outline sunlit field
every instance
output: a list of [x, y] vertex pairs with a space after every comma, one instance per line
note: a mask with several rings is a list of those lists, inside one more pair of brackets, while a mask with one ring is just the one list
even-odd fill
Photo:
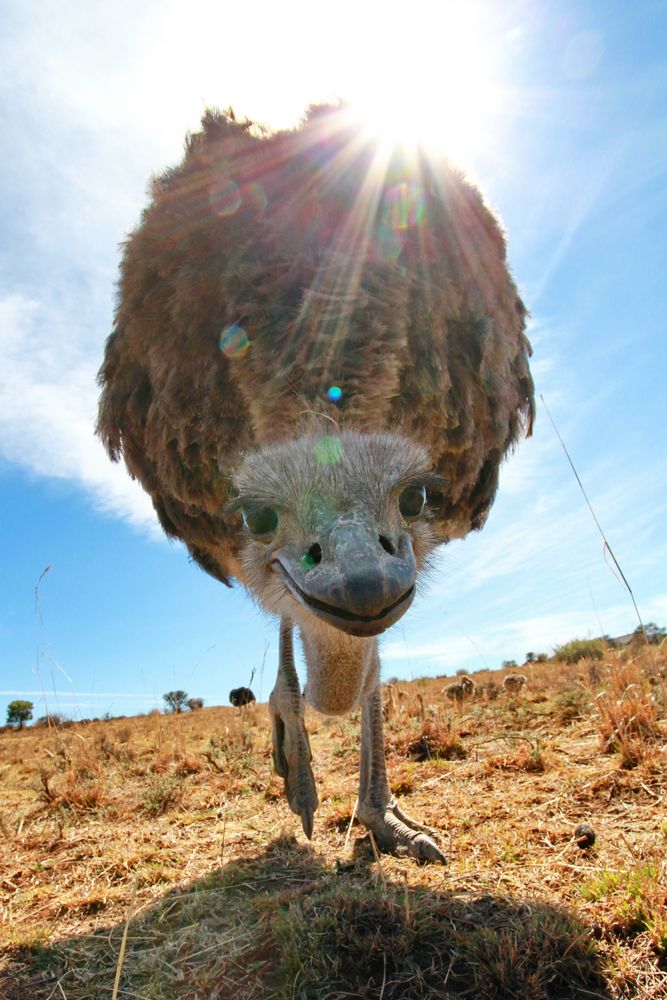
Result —
[[667, 767], [667, 648], [636, 645], [572, 663], [551, 659], [518, 667], [527, 683], [513, 694], [502, 683], [509, 669], [472, 674], [475, 690], [458, 699], [448, 696], [444, 677], [384, 686], [389, 775], [393, 790], [406, 807], [438, 830], [447, 868], [377, 854], [365, 830], [353, 820], [358, 769], [359, 719], [308, 716], [320, 802], [312, 843], [307, 842], [272, 770], [268, 713], [265, 704], [3, 731], [0, 735], [3, 923], [0, 993], [6, 1000], [109, 997], [174, 998], [459, 998], [659, 998], [667, 994], [667, 815], [664, 808]]

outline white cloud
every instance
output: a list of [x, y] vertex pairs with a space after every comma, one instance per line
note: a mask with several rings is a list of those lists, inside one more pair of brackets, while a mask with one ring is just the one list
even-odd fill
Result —
[[53, 315], [46, 304], [15, 294], [0, 299], [0, 426], [0, 455], [39, 475], [67, 480], [85, 489], [98, 509], [122, 518], [156, 536], [160, 535], [155, 514], [149, 499], [136, 482], [132, 481], [122, 466], [111, 463], [94, 433], [98, 391], [95, 380], [97, 364], [60, 331], [61, 317]]

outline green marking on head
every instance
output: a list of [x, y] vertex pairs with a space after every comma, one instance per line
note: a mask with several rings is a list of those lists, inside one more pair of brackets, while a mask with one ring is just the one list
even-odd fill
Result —
[[317, 442], [314, 449], [314, 453], [316, 460], [322, 464], [334, 464], [340, 461], [343, 456], [343, 447], [341, 439], [335, 436], [326, 435], [320, 438]]

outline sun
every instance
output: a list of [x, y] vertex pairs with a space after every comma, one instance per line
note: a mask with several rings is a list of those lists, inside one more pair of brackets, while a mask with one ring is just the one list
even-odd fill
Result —
[[[516, 47], [514, 15], [494, 0], [349, 0], [315, 4], [310, 0], [285, 0], [280, 5], [263, 1], [236, 6], [233, 16], [212, 0], [202, 0], [197, 20], [178, 4], [167, 5], [160, 39], [174, 40], [172, 49], [158, 44], [151, 62], [142, 61], [142, 70], [159, 90], [158, 106], [168, 108], [168, 120], [187, 121], [196, 129], [203, 106], [233, 107], [236, 113], [277, 130], [296, 127], [309, 104], [342, 104], [351, 108], [380, 145], [420, 145], [424, 151], [444, 156], [474, 175], [478, 164], [488, 154], [503, 156], [508, 124], [517, 112], [516, 91], [507, 84], [513, 75], [512, 60]], [[220, 59], [220, 36], [230, 39]], [[211, 30], [201, 33], [200, 23], [211, 23]]]
[[420, 146], [428, 152], [444, 155], [464, 167], [493, 146], [504, 110], [505, 98], [497, 58], [479, 5], [453, 5], [444, 1], [439, 3], [417, 5], [412, 16], [406, 16], [399, 24], [395, 20], [375, 23], [367, 55], [362, 65], [351, 67], [344, 95], [354, 113], [383, 145]]

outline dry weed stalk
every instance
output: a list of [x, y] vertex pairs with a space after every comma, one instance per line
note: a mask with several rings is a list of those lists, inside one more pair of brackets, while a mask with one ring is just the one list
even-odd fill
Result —
[[111, 1000], [117, 1000], [121, 974], [124, 962], [130, 920], [133, 912], [139, 880], [138, 877], [135, 881], [129, 906], [127, 912], [119, 953], [112, 995]]

